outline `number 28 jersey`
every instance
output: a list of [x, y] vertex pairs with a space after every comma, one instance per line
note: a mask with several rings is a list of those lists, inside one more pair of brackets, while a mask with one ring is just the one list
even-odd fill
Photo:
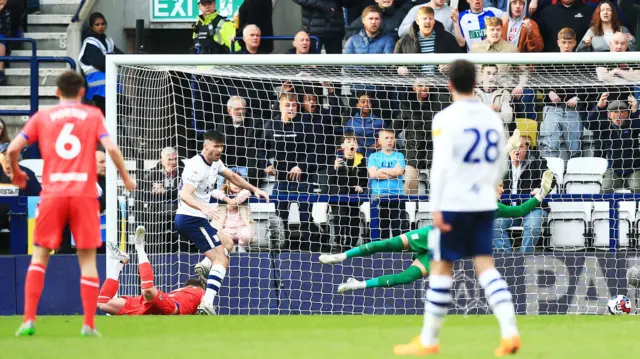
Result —
[[507, 165], [507, 155], [504, 148], [506, 143], [503, 123], [499, 116], [487, 105], [474, 100], [465, 100], [457, 101], [436, 115], [432, 123], [432, 135], [434, 143], [434, 149], [431, 173], [431, 202], [434, 211], [467, 212], [476, 212], [497, 210], [496, 187], [503, 175]]
[[104, 118], [101, 111], [94, 107], [73, 102], [61, 104], [45, 110], [38, 111], [26, 124], [21, 133], [31, 145], [37, 141], [44, 162], [41, 197], [98, 197], [97, 182], [97, 172], [95, 152], [100, 139], [109, 135], [105, 127]]

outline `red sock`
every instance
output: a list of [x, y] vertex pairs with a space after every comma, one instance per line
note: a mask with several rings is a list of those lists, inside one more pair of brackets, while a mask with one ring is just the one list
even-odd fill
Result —
[[84, 325], [85, 325], [91, 328], [95, 328], [95, 318], [97, 307], [98, 296], [99, 288], [99, 278], [95, 277], [86, 277], [82, 276], [80, 282], [80, 286], [81, 296], [84, 313]]
[[115, 296], [119, 288], [119, 281], [109, 278], [107, 278], [103, 284], [102, 288], [100, 290], [98, 298], [98, 303], [106, 303]]
[[28, 269], [26, 276], [25, 285], [24, 319], [24, 322], [31, 321], [35, 321], [39, 300], [44, 286], [45, 274], [45, 266], [41, 264], [31, 264]]
[[154, 285], [154, 280], [152, 268], [149, 262], [144, 262], [139, 264], [139, 273], [141, 280], [141, 288], [144, 289], [148, 289], [153, 287]]

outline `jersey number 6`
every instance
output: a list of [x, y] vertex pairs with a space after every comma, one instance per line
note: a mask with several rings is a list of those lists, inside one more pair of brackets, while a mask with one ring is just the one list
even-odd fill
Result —
[[[464, 130], [464, 134], [471, 134], [474, 138], [472, 146], [465, 155], [464, 160], [465, 163], [469, 163], [476, 164], [482, 162], [483, 160], [487, 162], [492, 163], [496, 161], [499, 155], [499, 148], [498, 148], [500, 137], [499, 133], [495, 129], [490, 129], [483, 133], [482, 133], [476, 128], [468, 128]], [[476, 152], [483, 150], [484, 154]]]
[[81, 151], [81, 144], [80, 139], [72, 134], [71, 133], [74, 127], [74, 124], [68, 123], [63, 126], [63, 127], [56, 140], [55, 146], [56, 152], [60, 158], [68, 160], [72, 159], [79, 155]]

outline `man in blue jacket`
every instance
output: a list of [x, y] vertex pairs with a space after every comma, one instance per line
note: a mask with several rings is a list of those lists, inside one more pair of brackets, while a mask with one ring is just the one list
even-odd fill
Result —
[[389, 54], [394, 52], [395, 40], [393, 36], [381, 32], [382, 14], [382, 10], [376, 6], [370, 6], [364, 9], [361, 19], [364, 28], [352, 35], [346, 43], [343, 52], [346, 54]]

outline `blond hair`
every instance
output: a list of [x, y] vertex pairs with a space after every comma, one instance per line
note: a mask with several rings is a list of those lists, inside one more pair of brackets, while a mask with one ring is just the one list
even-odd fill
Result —
[[486, 27], [495, 27], [497, 26], [502, 27], [503, 24], [501, 19], [497, 17], [489, 17], [485, 19], [485, 23]]

